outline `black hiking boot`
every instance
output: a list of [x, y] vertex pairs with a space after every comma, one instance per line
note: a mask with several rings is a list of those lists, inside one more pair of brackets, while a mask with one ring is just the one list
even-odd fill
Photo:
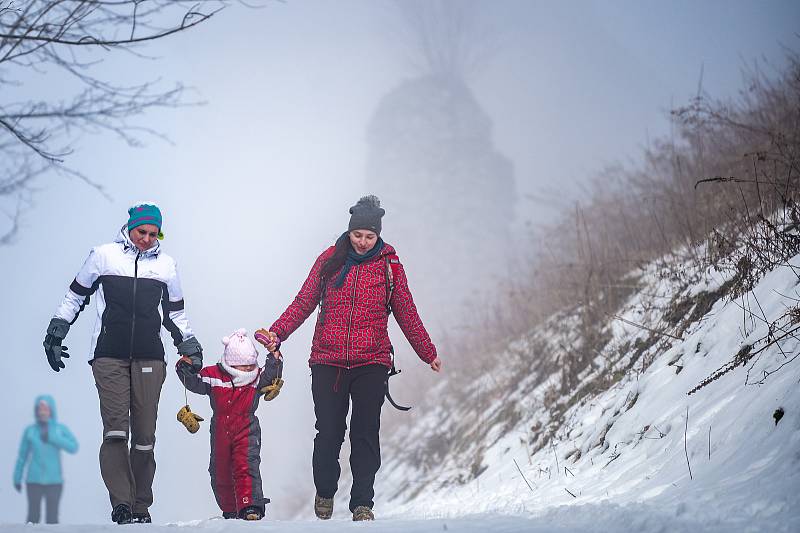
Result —
[[141, 513], [135, 512], [132, 513], [132, 517], [131, 522], [134, 523], [152, 523], [152, 518], [148, 511], [146, 511]]
[[118, 524], [128, 524], [132, 523], [132, 515], [131, 508], [127, 504], [121, 503], [114, 507], [111, 516], [112, 521]]
[[237, 519], [239, 515], [235, 512], [224, 512], [223, 510], [222, 517], [225, 519]]
[[333, 509], [333, 505], [334, 501], [333, 498], [324, 498], [316, 494], [314, 502], [314, 510], [317, 518], [324, 520], [328, 520], [332, 517]]
[[373, 512], [369, 507], [365, 506], [358, 506], [353, 510], [353, 514], [352, 521], [371, 521], [376, 519]]
[[257, 506], [248, 506], [239, 511], [238, 517], [245, 520], [261, 520], [264, 515], [264, 510]]

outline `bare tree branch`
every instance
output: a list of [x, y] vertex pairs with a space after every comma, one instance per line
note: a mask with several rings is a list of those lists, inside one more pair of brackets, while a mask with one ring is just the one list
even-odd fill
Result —
[[[199, 26], [236, 1], [232, 0], [32, 0], [28, 1], [0, 0], [0, 202], [7, 208], [14, 206], [13, 214], [6, 216], [11, 229], [0, 238], [0, 246], [7, 243], [18, 231], [20, 214], [27, 206], [20, 195], [34, 194], [33, 180], [48, 174], [77, 179], [106, 196], [104, 189], [67, 162], [74, 150], [76, 132], [95, 133], [101, 132], [112, 133], [130, 146], [141, 146], [146, 136], [169, 140], [153, 128], [133, 123], [133, 119], [151, 110], [201, 104], [186, 100], [186, 90], [180, 82], [166, 88], [159, 79], [124, 85], [98, 76], [96, 67], [119, 50], [145, 59], [141, 51], [153, 43]], [[74, 83], [72, 93], [60, 91], [49, 97], [31, 97], [39, 92], [25, 91], [25, 83], [36, 83], [41, 86], [63, 73]]]

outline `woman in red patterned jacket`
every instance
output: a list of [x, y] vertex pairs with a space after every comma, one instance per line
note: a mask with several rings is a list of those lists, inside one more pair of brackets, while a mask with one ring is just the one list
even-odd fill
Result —
[[380, 466], [379, 425], [388, 371], [391, 367], [392, 349], [387, 330], [388, 314], [393, 313], [403, 332], [420, 358], [438, 373], [441, 368], [441, 360], [419, 316], [408, 286], [406, 275], [393, 247], [380, 239], [381, 219], [385, 212], [375, 196], [366, 196], [350, 209], [351, 216], [348, 231], [318, 257], [301, 289], [290, 306], [272, 326], [267, 334], [272, 342], [267, 347], [271, 350], [284, 341], [320, 306], [313, 339], [309, 363], [312, 371], [312, 393], [315, 409], [317, 434], [314, 441], [313, 472], [317, 493], [314, 506], [317, 517], [328, 520], [333, 514], [333, 500], [340, 474], [339, 455], [346, 428], [346, 417], [352, 401], [350, 436], [351, 447], [350, 462], [353, 479], [349, 508], [355, 520], [373, 520], [374, 478]]

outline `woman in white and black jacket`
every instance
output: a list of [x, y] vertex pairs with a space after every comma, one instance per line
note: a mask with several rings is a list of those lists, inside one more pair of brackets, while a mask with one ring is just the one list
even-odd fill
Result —
[[96, 294], [97, 319], [93, 336], [90, 362], [98, 391], [103, 425], [103, 440], [100, 450], [100, 469], [112, 503], [112, 520], [118, 523], [150, 522], [149, 508], [153, 501], [152, 484], [155, 471], [154, 448], [157, 407], [166, 370], [161, 333], [162, 326], [168, 330], [180, 354], [189, 357], [198, 371], [202, 366], [202, 349], [188, 323], [175, 260], [160, 249], [162, 215], [154, 203], [139, 203], [129, 209], [129, 219], [113, 242], [93, 248], [50, 322], [44, 344], [49, 365], [57, 372], [65, 366], [61, 357], [70, 357], [61, 342], [80, 313], [89, 302], [91, 295]]

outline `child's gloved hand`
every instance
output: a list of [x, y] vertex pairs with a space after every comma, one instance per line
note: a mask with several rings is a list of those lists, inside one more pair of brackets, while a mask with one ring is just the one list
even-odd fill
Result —
[[263, 387], [260, 391], [264, 396], [264, 401], [270, 401], [274, 399], [279, 393], [285, 381], [281, 378], [275, 378], [270, 385]]
[[177, 362], [177, 366], [186, 368], [191, 373], [195, 374], [198, 372], [195, 368], [191, 359], [186, 356], [182, 356]]
[[199, 422], [205, 420], [200, 416], [192, 412], [191, 411], [189, 405], [186, 405], [181, 408], [177, 414], [177, 420], [183, 424], [190, 433], [196, 433], [200, 428]]

